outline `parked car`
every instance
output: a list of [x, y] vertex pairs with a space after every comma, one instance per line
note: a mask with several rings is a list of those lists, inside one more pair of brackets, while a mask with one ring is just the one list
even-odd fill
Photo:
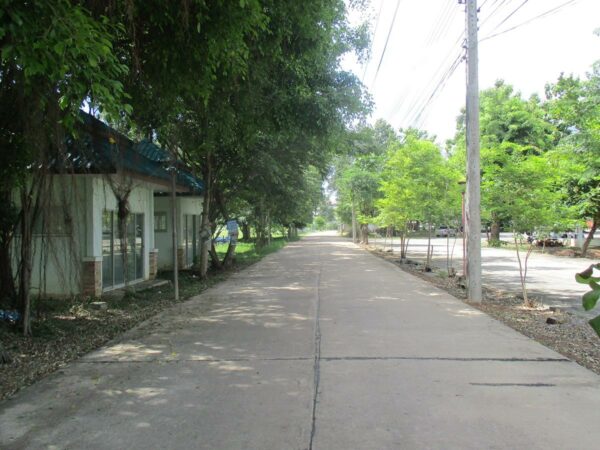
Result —
[[436, 237], [446, 237], [450, 236], [451, 237], [456, 236], [457, 231], [453, 228], [447, 227], [449, 226], [442, 225], [436, 229], [436, 234], [435, 232]]

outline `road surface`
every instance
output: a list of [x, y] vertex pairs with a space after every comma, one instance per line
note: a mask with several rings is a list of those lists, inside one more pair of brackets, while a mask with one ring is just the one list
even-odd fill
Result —
[[600, 439], [600, 377], [392, 265], [339, 238], [321, 235], [297, 242], [195, 298], [152, 319], [115, 342], [87, 356], [0, 404], [0, 449], [254, 449], [258, 450], [305, 449], [339, 450], [358, 449], [595, 449]]

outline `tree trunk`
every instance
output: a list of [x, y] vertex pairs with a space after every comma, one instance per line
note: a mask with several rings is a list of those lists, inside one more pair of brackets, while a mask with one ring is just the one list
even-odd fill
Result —
[[353, 243], [357, 243], [358, 242], [357, 231], [357, 225], [356, 214], [354, 202], [352, 199], [351, 211], [352, 215], [352, 235]]
[[14, 304], [16, 293], [11, 258], [11, 246], [13, 241], [14, 231], [17, 222], [16, 209], [12, 203], [10, 191], [3, 191], [0, 197], [2, 212], [2, 217], [0, 221], [2, 225], [2, 229], [0, 229], [0, 300], [5, 299], [10, 299], [11, 306], [17, 306]]
[[431, 269], [430, 264], [431, 266], [431, 252], [432, 254], [431, 247], [431, 233], [432, 229], [431, 225], [431, 221], [428, 221], [428, 240], [427, 251], [426, 266], [426, 270], [430, 270]]
[[21, 189], [21, 217], [20, 226], [21, 230], [20, 255], [19, 280], [19, 308], [21, 315], [21, 323], [24, 336], [31, 336], [31, 299], [30, 295], [32, 264], [32, 228], [34, 217], [34, 213], [32, 203], [31, 194], [26, 187]]
[[488, 240], [489, 242], [493, 241], [497, 241], [496, 242], [500, 240], [500, 226], [498, 218], [496, 214], [492, 214], [492, 219], [490, 233]]
[[271, 245], [271, 214], [267, 213], [267, 244], [270, 245]]
[[223, 260], [223, 266], [226, 268], [230, 268], [234, 265], [235, 261], [235, 257], [236, 241], [237, 239], [232, 236], [225, 256]]
[[240, 223], [240, 225], [242, 233], [242, 237], [241, 241], [246, 242], [250, 241], [250, 227], [248, 223], [249, 222], [244, 221]]
[[534, 302], [530, 302], [527, 291], [526, 280], [528, 268], [528, 260], [533, 250], [533, 245], [534, 244], [530, 243], [525, 257], [523, 261], [521, 257], [519, 247], [519, 243], [517, 237], [516, 238], [517, 233], [513, 231], [514, 240], [519, 267], [520, 282], [521, 284], [523, 300], [523, 304], [527, 307], [532, 307]]
[[177, 221], [176, 194], [176, 179], [177, 175], [176, 166], [175, 155], [173, 152], [173, 164], [171, 176], [171, 193], [170, 197], [171, 201], [171, 212], [172, 234], [172, 245], [173, 249], [172, 253], [173, 275], [174, 294], [175, 300], [179, 300], [178, 265], [178, 244]]
[[362, 224], [360, 225], [361, 237], [361, 244], [368, 245], [369, 243], [369, 237], [368, 224]]
[[223, 270], [223, 265], [220, 260], [215, 247], [214, 242], [211, 242], [210, 250], [209, 251], [211, 259], [213, 269], [219, 270]]
[[584, 257], [586, 256], [588, 248], [591, 242], [598, 227], [600, 220], [600, 214], [599, 214], [594, 217], [593, 221], [592, 226], [588, 235], [585, 240], [584, 244], [583, 244], [581, 256]]
[[211, 156], [209, 152], [206, 159], [206, 164], [204, 172], [204, 177], [205, 187], [203, 195], [203, 207], [201, 228], [200, 263], [200, 277], [204, 280], [207, 276], [208, 268], [209, 252], [211, 245], [212, 230], [210, 224], [210, 205], [212, 198], [212, 177]]
[[406, 242], [406, 232], [404, 231], [402, 231], [400, 235], [400, 257], [401, 261], [405, 260], [406, 258], [405, 244]]

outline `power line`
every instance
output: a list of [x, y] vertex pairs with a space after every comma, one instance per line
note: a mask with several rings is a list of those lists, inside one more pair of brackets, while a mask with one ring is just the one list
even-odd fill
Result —
[[376, 80], [383, 60], [386, 52], [387, 51], [387, 47], [395, 22], [399, 6], [402, 0], [397, 0], [396, 6], [391, 24], [389, 29], [383, 51], [381, 55], [379, 63], [373, 80], [372, 84], [374, 84]]
[[496, 26], [493, 31], [494, 31], [504, 24], [508, 20], [516, 13], [526, 4], [530, 1], [528, 0], [524, 0], [521, 4], [506, 17], [497, 25]]
[[[439, 80], [444, 78], [447, 71], [451, 68], [454, 63], [453, 55], [457, 55], [455, 52], [449, 51], [437, 67], [432, 73], [432, 75], [419, 94], [412, 102], [408, 108], [402, 120], [404, 122], [408, 122], [409, 118], [413, 117], [415, 113], [423, 104], [427, 102], [426, 98], [434, 87], [433, 86], [440, 83]], [[463, 30], [451, 47], [454, 48], [463, 42], [464, 44], [465, 32]], [[399, 106], [403, 104], [404, 99], [401, 99], [398, 103], [398, 107], [394, 108], [392, 116], [400, 109]], [[464, 45], [460, 45], [459, 49], [459, 55], [462, 54]]]
[[[501, 0], [499, 4], [491, 11], [489, 15], [480, 22], [480, 28], [488, 22], [491, 18], [495, 16], [502, 6], [513, 0]], [[496, 4], [500, 0], [495, 0], [490, 6], [490, 7]]]
[[493, 38], [514, 30], [530, 23], [536, 20], [540, 19], [557, 12], [561, 9], [572, 4], [580, 0], [570, 0], [549, 10], [543, 13], [533, 17], [523, 22], [512, 27], [497, 33], [482, 38], [479, 42], [482, 42]]
[[[381, 14], [384, 2], [384, 0], [381, 0], [380, 7], [377, 16], [373, 34], [373, 41], [375, 40], [380, 21]], [[362, 77], [361, 78], [361, 82], [365, 82], [364, 81], [367, 71], [370, 61], [371, 63], [371, 59], [370, 55], [367, 61], [366, 61]]]
[[412, 123], [419, 126], [423, 123], [419, 121], [424, 113], [437, 95], [437, 94], [441, 92], [445, 86], [447, 82], [452, 76], [461, 63], [464, 59], [462, 52], [455, 59], [451, 65], [441, 78], [438, 83], [429, 97], [420, 109], [418, 113], [411, 122]]
[[447, 18], [451, 16], [452, 8], [452, 2], [447, 2], [445, 6], [442, 10], [436, 21], [433, 26], [426, 41], [427, 46], [431, 45], [432, 43], [436, 41], [440, 33], [440, 29], [442, 28], [442, 24], [446, 22]]

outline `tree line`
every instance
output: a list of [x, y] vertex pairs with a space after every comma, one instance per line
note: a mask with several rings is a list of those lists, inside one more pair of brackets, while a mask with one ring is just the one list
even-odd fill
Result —
[[[487, 228], [489, 245], [500, 246], [500, 228], [514, 232], [516, 245], [528, 233], [536, 233], [541, 237], [590, 225], [590, 230], [583, 244], [581, 255], [585, 256], [595, 232], [600, 224], [600, 81], [600, 62], [594, 65], [586, 76], [561, 75], [557, 81], [546, 84], [544, 100], [536, 95], [526, 99], [512, 86], [500, 80], [480, 94], [481, 165], [481, 209], [483, 226]], [[364, 124], [354, 129], [346, 142], [349, 152], [335, 160], [332, 179], [337, 191], [337, 215], [342, 223], [357, 223], [356, 240], [368, 244], [368, 224], [374, 224], [400, 236], [402, 258], [406, 258], [406, 246], [415, 224], [441, 225], [445, 224], [459, 228], [461, 224], [461, 193], [464, 189], [466, 159], [464, 109], [458, 117], [455, 137], [441, 146], [426, 132], [414, 129], [396, 129], [381, 119], [373, 125]], [[527, 259], [531, 251], [530, 246], [525, 255], [518, 254], [524, 295], [527, 301], [525, 280]]]
[[[137, 0], [33, 0], [29, 1], [3, 0], [0, 10], [0, 285], [0, 298], [26, 312], [31, 305], [32, 229], [38, 218], [48, 213], [49, 201], [43, 201], [57, 174], [55, 161], [68, 160], [67, 137], [76, 134], [83, 106], [112, 127], [134, 139], [148, 139], [161, 145], [178, 159], [185, 161], [205, 184], [202, 228], [214, 233], [223, 222], [236, 217], [246, 232], [251, 228], [260, 245], [275, 226], [292, 230], [312, 220], [312, 212], [320, 198], [321, 182], [349, 124], [363, 117], [371, 103], [358, 78], [340, 68], [341, 57], [351, 51], [363, 58], [368, 48], [368, 26], [351, 26], [347, 20], [348, 7], [363, 8], [361, 1], [323, 0], [288, 2], [273, 0], [241, 0], [236, 2]], [[224, 263], [205, 241], [201, 249], [200, 272], [205, 277], [211, 259], [215, 267]], [[11, 262], [17, 260], [17, 272], [11, 270]]]

